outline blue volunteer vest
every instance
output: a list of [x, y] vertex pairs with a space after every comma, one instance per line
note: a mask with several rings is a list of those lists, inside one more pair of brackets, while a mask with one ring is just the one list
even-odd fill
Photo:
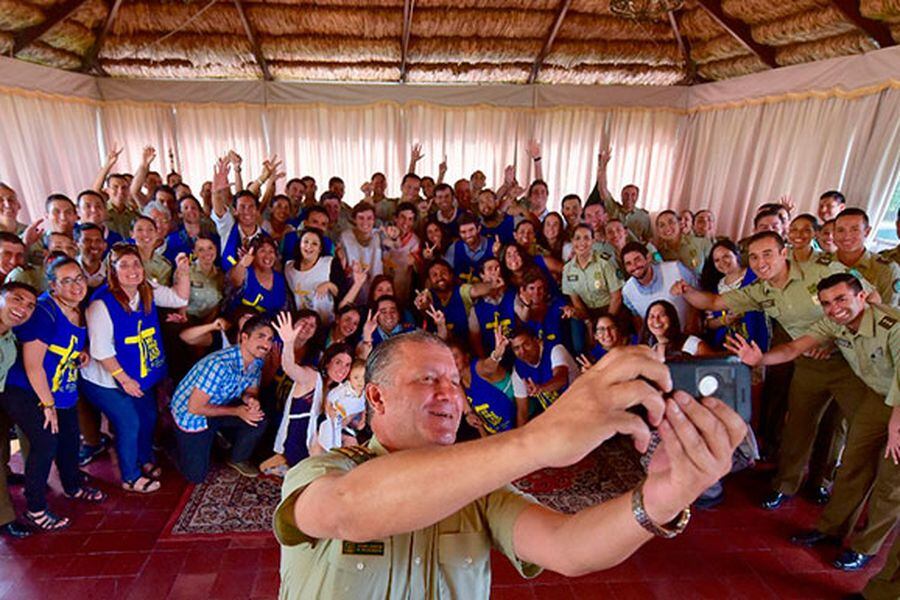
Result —
[[[193, 247], [195, 239], [191, 237], [183, 226], [166, 236], [166, 248], [162, 255], [174, 265], [176, 264], [176, 258], [179, 253], [183, 253], [192, 258], [193, 258]], [[221, 250], [221, 244], [217, 235], [213, 235], [217, 250]]]
[[526, 320], [522, 324], [526, 327], [537, 337], [545, 343], [551, 346], [564, 341], [562, 335], [562, 308], [566, 303], [561, 299], [557, 297], [550, 301], [548, 309], [542, 321]]
[[162, 340], [162, 333], [155, 303], [151, 305], [150, 313], [144, 313], [142, 304], [135, 312], [126, 311], [105, 285], [95, 292], [94, 299], [104, 302], [113, 324], [114, 344], [117, 360], [128, 376], [138, 382], [142, 390], [149, 390], [166, 374], [166, 363]]
[[460, 240], [454, 242], [453, 249], [453, 271], [462, 282], [469, 283], [481, 281], [478, 275], [483, 263], [487, 260], [493, 257], [493, 245], [490, 239], [483, 237], [485, 250], [479, 259], [475, 260], [468, 254], [466, 244]]
[[514, 242], [514, 233], [515, 221], [514, 217], [510, 215], [506, 215], [499, 225], [495, 227], [488, 227], [482, 220], [482, 236], [498, 237], [503, 244], [510, 244]]
[[[749, 311], [744, 313], [740, 320], [727, 327], [721, 327], [713, 331], [711, 342], [714, 347], [720, 349], [724, 348], [724, 342], [726, 335], [738, 334], [748, 341], [755, 341], [763, 352], [768, 351], [769, 341], [769, 331], [765, 313], [761, 311]], [[740, 287], [743, 288], [753, 283], [757, 278], [756, 274], [748, 267]], [[715, 318], [720, 318], [724, 316], [724, 311], [714, 311], [710, 314]]]
[[514, 398], [509, 397], [494, 385], [480, 376], [477, 372], [474, 361], [470, 363], [471, 383], [469, 388], [465, 390], [468, 402], [482, 422], [486, 431], [492, 434], [509, 430], [515, 428], [516, 412], [516, 406]]
[[[551, 358], [552, 350], [558, 344], [552, 343], [544, 343], [540, 360], [537, 366], [532, 366], [517, 358], [514, 364], [514, 370], [522, 380], [530, 379], [536, 384], [542, 384], [551, 380], [553, 376], [553, 369], [551, 365]], [[529, 396], [530, 410], [531, 415], [542, 412], [551, 406], [567, 388], [568, 382], [561, 389], [551, 392], [541, 392], [536, 396]]]
[[468, 324], [468, 316], [464, 302], [460, 293], [459, 287], [455, 287], [446, 305], [442, 304], [436, 293], [432, 293], [432, 298], [434, 306], [442, 311], [445, 315], [449, 335], [454, 336], [463, 341], [467, 340]]
[[505, 335], [509, 335], [516, 322], [515, 308], [515, 290], [507, 289], [504, 294], [499, 304], [492, 304], [482, 299], [477, 301], [474, 306], [476, 316], [481, 334], [482, 347], [487, 354], [494, 350], [494, 331], [499, 325]]
[[249, 267], [247, 271], [246, 280], [239, 297], [239, 304], [255, 308], [258, 312], [273, 315], [285, 307], [287, 300], [286, 286], [282, 274], [277, 271], [273, 273], [273, 284], [271, 289], [267, 289], [260, 284], [256, 276], [254, 267]]
[[[28, 330], [30, 334], [22, 337], [39, 340], [48, 345], [42, 364], [55, 404], [60, 408], [70, 408], [77, 403], [77, 387], [80, 359], [86, 343], [86, 328], [73, 325], [62, 312], [56, 302], [45, 292], [39, 298], [33, 314], [29, 321], [16, 329], [17, 334], [19, 330]], [[31, 389], [25, 370], [22, 356], [20, 352], [16, 361], [9, 373], [8, 383], [24, 389]]]

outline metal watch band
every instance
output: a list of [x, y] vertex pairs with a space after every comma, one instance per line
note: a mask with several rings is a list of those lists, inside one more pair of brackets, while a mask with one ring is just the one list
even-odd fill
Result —
[[643, 496], [643, 488], [644, 482], [643, 482], [633, 491], [632, 498], [632, 512], [637, 522], [645, 529], [654, 535], [662, 538], [671, 539], [683, 532], [690, 520], [691, 513], [689, 507], [684, 509], [678, 517], [671, 523], [664, 526], [660, 526], [653, 522], [648, 515], [644, 507]]

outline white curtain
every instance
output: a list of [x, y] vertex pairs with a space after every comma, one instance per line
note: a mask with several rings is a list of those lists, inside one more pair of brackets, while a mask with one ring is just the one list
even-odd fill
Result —
[[214, 165], [218, 157], [224, 156], [231, 148], [237, 151], [243, 159], [242, 173], [245, 184], [259, 175], [262, 163], [269, 154], [264, 127], [264, 109], [262, 105], [194, 105], [182, 103], [175, 105], [175, 122], [180, 168], [183, 177], [197, 195], [203, 182], [212, 179]]
[[97, 126], [97, 103], [90, 101], [61, 99], [26, 93], [0, 95], [0, 121], [3, 125], [3, 133], [0, 137], [0, 180], [16, 190], [23, 208], [18, 218], [24, 222], [31, 222], [45, 214], [44, 201], [50, 193], [63, 193], [74, 199], [77, 194], [90, 186], [99, 168], [99, 156]]
[[752, 218], [758, 205], [776, 200], [783, 195], [791, 196], [800, 212], [816, 212], [818, 195], [830, 189], [843, 190], [848, 199], [848, 204], [866, 209], [875, 222], [883, 214], [900, 174], [900, 126], [897, 121], [900, 110], [900, 93], [889, 90], [856, 98], [831, 97], [746, 105], [741, 107], [695, 112], [690, 115], [679, 153], [679, 173], [673, 197], [678, 205], [693, 209], [712, 208], [719, 218], [718, 233], [734, 236], [746, 235], [752, 228]]
[[151, 165], [151, 169], [160, 172], [163, 176], [170, 171], [169, 152], [174, 154], [176, 168], [180, 163], [175, 140], [175, 123], [173, 110], [171, 105], [125, 102], [111, 102], [101, 107], [101, 119], [105, 149], [108, 153], [113, 148], [123, 148], [113, 172], [135, 172], [141, 163], [143, 148], [149, 144], [157, 150], [157, 157]]

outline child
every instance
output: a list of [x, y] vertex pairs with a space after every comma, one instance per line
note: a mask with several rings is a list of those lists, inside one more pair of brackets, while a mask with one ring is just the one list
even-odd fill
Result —
[[359, 359], [354, 359], [348, 380], [328, 392], [325, 407], [327, 418], [320, 423], [318, 435], [318, 443], [325, 452], [335, 448], [358, 445], [357, 432], [365, 427], [366, 419], [364, 390], [365, 362]]

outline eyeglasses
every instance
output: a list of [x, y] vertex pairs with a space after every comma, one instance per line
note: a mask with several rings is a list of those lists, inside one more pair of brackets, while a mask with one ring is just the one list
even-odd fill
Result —
[[79, 275], [75, 277], [69, 277], [63, 278], [58, 280], [58, 283], [63, 286], [69, 286], [73, 284], [81, 285], [86, 283], [87, 279], [84, 275]]

